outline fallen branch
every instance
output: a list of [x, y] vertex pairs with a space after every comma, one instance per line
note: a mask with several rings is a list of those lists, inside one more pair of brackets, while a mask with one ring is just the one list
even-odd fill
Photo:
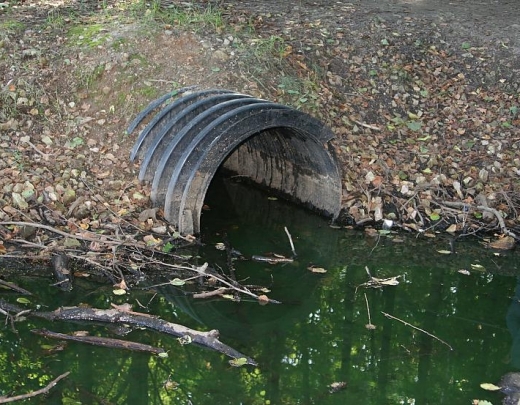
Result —
[[94, 336], [76, 336], [55, 332], [45, 329], [33, 329], [31, 332], [47, 338], [66, 340], [89, 344], [98, 346], [142, 352], [148, 352], [159, 355], [166, 352], [164, 349], [140, 343], [118, 339]]
[[68, 376], [71, 372], [67, 372], [62, 374], [52, 381], [45, 387], [38, 390], [32, 392], [11, 397], [0, 397], [0, 404], [3, 404], [17, 401], [26, 399], [37, 396], [37, 395], [46, 394], [62, 379]]
[[452, 346], [443, 340], [428, 332], [409, 323], [405, 321], [391, 315], [387, 313], [381, 311], [382, 314], [388, 318], [396, 320], [402, 323], [407, 326], [408, 326], [425, 334], [437, 340], [448, 347], [452, 352], [453, 350]]
[[247, 364], [258, 365], [255, 361], [232, 348], [224, 344], [218, 340], [219, 334], [218, 330], [213, 330], [206, 332], [202, 332], [191, 329], [181, 325], [165, 321], [159, 318], [151, 317], [147, 314], [142, 314], [135, 312], [131, 313], [114, 309], [110, 309], [106, 310], [102, 309], [91, 308], [69, 307], [71, 308], [60, 308], [50, 312], [33, 312], [32, 315], [52, 321], [57, 320], [82, 321], [110, 323], [125, 324], [137, 327], [143, 327], [174, 336], [182, 338], [186, 337], [190, 342], [215, 350], [233, 358], [246, 358]]
[[[188, 341], [204, 347], [212, 349], [235, 359], [245, 359], [245, 364], [258, 365], [253, 359], [244, 355], [231, 347], [223, 343], [218, 340], [219, 334], [218, 330], [211, 330], [207, 332], [202, 332], [191, 329], [181, 325], [165, 321], [160, 318], [137, 312], [123, 310], [116, 308], [107, 310], [94, 308], [66, 307], [50, 312], [39, 312], [31, 311], [29, 315], [53, 321], [56, 320], [73, 321], [94, 322], [117, 324], [124, 324], [140, 328], [148, 328], [163, 333], [178, 337], [184, 341]], [[0, 299], [0, 309], [9, 312], [22, 312], [20, 307]]]

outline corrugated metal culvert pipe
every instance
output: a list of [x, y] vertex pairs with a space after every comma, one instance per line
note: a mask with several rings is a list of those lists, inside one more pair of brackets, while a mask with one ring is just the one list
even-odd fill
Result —
[[216, 171], [221, 167], [278, 193], [288, 199], [304, 205], [330, 218], [336, 218], [340, 211], [341, 189], [341, 176], [331, 143], [333, 133], [318, 120], [302, 112], [289, 107], [226, 90], [215, 89], [195, 92], [189, 87], [168, 94], [152, 102], [129, 126], [126, 133], [131, 133], [154, 110], [166, 104], [151, 120], [141, 132], [132, 150], [130, 160], [142, 159], [138, 180], [151, 183], [151, 199], [155, 206], [163, 205], [165, 218], [172, 223], [182, 235], [200, 233], [200, 216], [206, 192]]

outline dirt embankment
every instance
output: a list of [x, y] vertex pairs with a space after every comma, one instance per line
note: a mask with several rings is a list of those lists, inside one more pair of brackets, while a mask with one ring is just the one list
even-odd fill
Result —
[[[515, 237], [519, 232], [520, 110], [520, 13], [513, 1], [498, 1], [490, 5], [474, 2], [364, 1], [340, 2], [310, 1], [200, 2], [180, 3], [163, 1], [149, 3], [137, 2], [20, 2], [0, 3], [0, 221], [34, 221], [71, 232], [112, 232], [115, 224], [131, 224], [146, 232], [158, 224], [138, 216], [148, 205], [148, 187], [136, 183], [136, 167], [127, 160], [134, 139], [124, 134], [126, 125], [144, 105], [161, 94], [181, 86], [223, 87], [292, 105], [320, 118], [338, 135], [335, 144], [344, 174], [345, 223], [379, 224], [384, 217], [414, 231], [446, 230], [461, 234], [492, 230]], [[1, 226], [0, 237], [5, 242], [21, 236], [20, 228]]]

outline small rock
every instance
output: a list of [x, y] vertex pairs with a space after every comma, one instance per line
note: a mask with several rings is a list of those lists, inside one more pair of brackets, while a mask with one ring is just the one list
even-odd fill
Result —
[[163, 226], [156, 227], [152, 228], [152, 230], [154, 233], [161, 234], [166, 234], [167, 232], [167, 227], [163, 225]]
[[64, 247], [73, 248], [80, 247], [81, 245], [81, 244], [77, 239], [71, 238], [65, 238], [63, 242]]
[[485, 169], [481, 169], [479, 172], [479, 178], [482, 182], [486, 183], [488, 180], [489, 172]]
[[66, 189], [63, 195], [63, 203], [67, 205], [68, 204], [72, 202], [76, 199], [76, 194], [75, 190], [71, 189]]
[[28, 208], [28, 205], [24, 198], [19, 193], [13, 192], [12, 194], [12, 198], [14, 205], [18, 206], [21, 210], [24, 210]]
[[17, 106], [25, 106], [29, 104], [29, 100], [25, 97], [19, 97], [16, 102]]
[[225, 52], [221, 50], [217, 50], [213, 52], [213, 58], [217, 60], [218, 61], [224, 62], [228, 60], [229, 59], [229, 55]]

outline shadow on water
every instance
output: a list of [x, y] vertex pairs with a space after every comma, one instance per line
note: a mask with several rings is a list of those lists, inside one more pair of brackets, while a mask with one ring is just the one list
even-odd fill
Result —
[[[449, 249], [450, 237], [442, 235], [429, 239], [398, 233], [372, 238], [361, 231], [332, 229], [326, 220], [256, 190], [249, 190], [239, 183], [217, 178], [212, 184], [202, 222], [204, 247], [197, 251], [201, 261], [226, 270], [226, 253], [214, 247], [225, 239], [246, 258], [268, 252], [291, 255], [291, 248], [283, 227], [289, 228], [298, 255], [294, 263], [277, 266], [238, 259], [234, 263], [237, 279], [246, 284], [257, 284], [269, 287], [268, 297], [282, 301], [281, 305], [262, 306], [244, 297], [240, 303], [227, 300], [194, 300], [173, 287], [163, 288], [157, 297], [149, 291], [133, 291], [129, 298], [112, 296], [110, 288], [83, 281], [69, 294], [58, 293], [48, 286], [50, 280], [18, 278], [23, 287], [37, 291], [31, 301], [52, 308], [86, 302], [97, 307], [108, 308], [110, 303], [139, 302], [164, 319], [202, 330], [219, 329], [222, 341], [251, 356], [260, 363], [258, 367], [232, 368], [222, 355], [189, 345], [182, 346], [174, 339], [148, 331], [133, 331], [128, 338], [164, 348], [170, 353], [167, 359], [69, 343], [62, 351], [54, 351], [56, 343], [31, 335], [29, 329], [43, 326], [63, 332], [85, 328], [96, 334], [108, 335], [102, 327], [62, 324], [48, 325], [32, 319], [16, 324], [17, 334], [7, 325], [0, 330], [0, 395], [37, 388], [63, 372], [71, 370], [71, 375], [45, 398], [34, 399], [33, 403], [218, 404], [440, 404], [469, 403], [475, 399], [484, 399], [498, 405], [504, 395], [479, 388], [481, 382], [497, 382], [503, 374], [520, 369], [520, 295], [516, 275], [520, 275], [518, 252], [495, 256], [493, 252], [484, 250], [476, 240], [460, 240], [456, 245], [457, 254], [443, 255], [437, 251]], [[377, 278], [399, 277], [399, 284], [378, 289], [359, 287], [368, 280], [365, 266]], [[307, 270], [310, 264], [327, 269], [323, 275]], [[403, 321], [386, 317], [384, 312]], [[463, 268], [469, 275], [459, 273]]]

